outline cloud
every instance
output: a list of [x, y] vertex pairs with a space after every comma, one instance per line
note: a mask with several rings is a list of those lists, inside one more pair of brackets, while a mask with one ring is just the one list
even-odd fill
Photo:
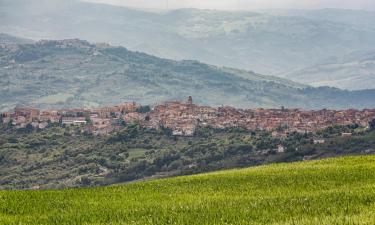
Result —
[[307, 9], [330, 8], [364, 9], [371, 10], [375, 10], [375, 0], [83, 0], [86, 1], [117, 5], [140, 8], [174, 9], [177, 8], [194, 8], [209, 9], [232, 10], [239, 10], [237, 9], [246, 10], [256, 9], [277, 8], [303, 8]]

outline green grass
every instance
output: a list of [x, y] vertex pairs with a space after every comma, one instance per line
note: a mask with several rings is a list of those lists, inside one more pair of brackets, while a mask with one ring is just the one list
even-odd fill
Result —
[[225, 171], [199, 175], [142, 182], [124, 185], [98, 188], [36, 191], [0, 191], [0, 224], [145, 224], [327, 224], [375, 224], [375, 156], [349, 157], [289, 164], [279, 164], [246, 169]]
[[144, 156], [146, 151], [145, 149], [135, 148], [133, 149], [129, 149], [128, 151], [129, 155], [129, 159], [137, 158], [142, 157]]

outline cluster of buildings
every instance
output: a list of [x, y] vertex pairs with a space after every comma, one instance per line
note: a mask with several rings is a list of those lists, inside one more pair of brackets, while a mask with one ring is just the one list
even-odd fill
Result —
[[215, 107], [200, 106], [193, 103], [192, 97], [189, 97], [187, 101], [173, 101], [167, 102], [153, 106], [150, 110], [145, 112], [138, 110], [141, 106], [133, 102], [111, 107], [106, 107], [94, 109], [50, 110], [40, 111], [36, 109], [15, 107], [14, 112], [1, 114], [3, 123], [10, 123], [17, 128], [24, 128], [29, 124], [33, 127], [41, 129], [47, 127], [49, 123], [59, 123], [62, 125], [80, 125], [85, 132], [97, 135], [108, 134], [119, 129], [127, 123], [138, 123], [145, 127], [156, 129], [165, 128], [170, 129], [173, 135], [180, 136], [193, 136], [198, 127], [211, 127], [220, 129], [229, 128], [244, 128], [250, 130], [263, 130], [273, 132], [273, 135], [284, 135], [289, 132], [314, 132], [336, 124], [339, 125], [350, 125], [357, 124], [365, 128], [375, 117], [375, 109], [371, 109], [357, 110], [353, 109], [345, 110], [329, 110], [325, 109], [319, 110], [284, 109], [239, 109], [227, 106], [214, 108]]
[[143, 116], [135, 111], [140, 106], [133, 102], [125, 103], [115, 106], [90, 109], [47, 110], [40, 111], [38, 109], [26, 107], [16, 107], [13, 112], [4, 113], [0, 114], [3, 124], [8, 124], [18, 129], [30, 127], [38, 129], [44, 129], [50, 124], [59, 124], [65, 126], [78, 126], [82, 128], [82, 131], [96, 135], [108, 134], [123, 127], [124, 122], [133, 122], [140, 119]]
[[315, 132], [333, 125], [352, 125], [356, 124], [366, 128], [375, 117], [375, 109], [355, 110], [356, 109], [342, 110], [326, 110], [328, 109], [316, 110], [286, 109], [285, 108], [275, 109], [239, 109], [227, 106], [215, 108], [206, 106], [199, 106], [194, 104], [190, 96], [187, 102], [167, 102], [163, 104], [155, 106], [149, 114], [149, 121], [145, 124], [150, 127], [157, 128], [161, 126], [172, 129], [174, 135], [192, 135], [198, 127], [211, 127], [220, 129], [229, 128], [244, 128], [248, 130], [263, 130], [271, 132], [275, 135], [285, 135], [290, 132], [297, 132], [301, 133], [310, 132]]

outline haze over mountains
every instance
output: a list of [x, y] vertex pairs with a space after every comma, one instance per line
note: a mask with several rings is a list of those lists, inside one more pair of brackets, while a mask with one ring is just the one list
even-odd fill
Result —
[[104, 105], [109, 105], [132, 100], [145, 104], [150, 104], [167, 100], [182, 99], [192, 94], [198, 103], [218, 106], [223, 104], [239, 107], [281, 107], [279, 106], [310, 108], [358, 108], [375, 107], [375, 90], [349, 92], [331, 88], [313, 88], [287, 80], [270, 76], [265, 76], [254, 73], [236, 69], [222, 68], [193, 61], [176, 61], [159, 58], [142, 53], [130, 51], [123, 47], [115, 47], [104, 44], [92, 44], [86, 41], [76, 39], [57, 41], [40, 41], [33, 44], [4, 44], [0, 46], [0, 111], [9, 110], [17, 105], [29, 105], [43, 108], [86, 107], [94, 107]]
[[333, 86], [345, 89], [357, 90], [362, 89], [369, 89], [374, 88], [375, 82], [375, 51], [359, 51], [347, 55], [335, 57], [332, 58], [320, 63], [301, 70], [293, 71], [282, 76], [288, 77], [295, 81], [307, 83], [314, 86]]
[[[372, 66], [361, 67], [353, 78], [353, 63], [340, 63], [333, 73], [325, 67], [318, 66], [311, 73], [311, 67], [327, 64], [332, 58], [338, 58], [358, 52], [365, 54], [375, 49], [375, 12], [329, 9], [325, 10], [273, 10], [254, 12], [230, 12], [207, 10], [183, 9], [166, 12], [149, 12], [108, 5], [83, 2], [73, 0], [65, 1], [60, 0], [46, 1], [36, 5], [27, 0], [1, 0], [0, 9], [0, 32], [33, 39], [54, 39], [77, 38], [88, 40], [92, 42], [107, 42], [111, 44], [124, 46], [132, 50], [144, 52], [161, 57], [180, 60], [185, 59], [194, 59], [210, 64], [251, 70], [259, 73], [281, 76], [314, 85], [328, 85], [353, 90], [375, 88], [375, 84], [371, 79], [374, 75]], [[329, 82], [320, 82], [320, 76], [330, 76]], [[303, 73], [309, 71], [309, 80]], [[352, 60], [357, 62], [360, 58]]]

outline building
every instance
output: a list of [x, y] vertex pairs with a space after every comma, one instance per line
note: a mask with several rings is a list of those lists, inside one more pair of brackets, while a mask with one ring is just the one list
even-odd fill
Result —
[[342, 133], [341, 136], [344, 137], [352, 137], [352, 133]]
[[285, 151], [285, 147], [282, 145], [278, 145], [277, 148], [277, 152], [280, 153], [284, 153]]
[[26, 122], [31, 123], [34, 119], [36, 120], [40, 119], [39, 118], [40, 111], [37, 109], [25, 107], [16, 107], [15, 109], [14, 116], [17, 117], [21, 116], [26, 118]]
[[325, 142], [325, 140], [323, 139], [314, 139], [313, 142], [315, 144], [324, 144]]
[[61, 119], [61, 123], [64, 125], [85, 125], [87, 122], [85, 117], [62, 117]]

